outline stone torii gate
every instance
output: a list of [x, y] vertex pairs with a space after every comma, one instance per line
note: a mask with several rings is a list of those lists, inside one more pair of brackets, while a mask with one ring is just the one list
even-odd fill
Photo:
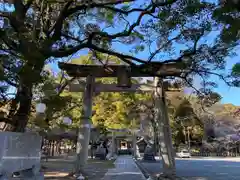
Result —
[[[69, 92], [83, 92], [83, 109], [78, 137], [76, 155], [77, 153], [76, 168], [76, 173], [86, 164], [88, 156], [88, 147], [90, 135], [91, 120], [92, 114], [92, 105], [94, 93], [107, 92], [155, 92], [155, 98], [158, 98], [162, 100], [162, 84], [160, 79], [155, 77], [155, 81], [154, 85], [149, 85], [131, 84], [131, 77], [153, 77], [141, 69], [142, 65], [132, 67], [125, 65], [109, 65], [105, 66], [97, 65], [81, 65], [66, 63], [59, 63], [59, 68], [67, 72], [68, 75], [72, 77], [77, 77], [79, 78], [86, 77], [86, 82], [81, 81], [77, 84], [69, 84]], [[161, 151], [167, 152], [167, 148], [172, 148], [171, 135], [171, 130], [168, 122], [163, 122], [164, 126], [163, 131], [165, 131], [165, 136], [164, 140], [171, 144], [166, 147]], [[175, 71], [171, 68], [167, 68], [163, 65], [162, 68], [154, 72], [160, 77], [172, 76]], [[108, 84], [96, 83], [94, 78], [102, 78], [105, 77], [117, 77], [117, 84]], [[156, 114], [157, 117], [162, 117], [161, 110], [155, 111], [161, 115]], [[179, 91], [179, 89], [176, 90]]]

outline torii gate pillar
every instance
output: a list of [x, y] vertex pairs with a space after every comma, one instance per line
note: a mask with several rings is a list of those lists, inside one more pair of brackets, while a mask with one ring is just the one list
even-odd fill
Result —
[[88, 146], [90, 138], [91, 124], [92, 112], [93, 92], [94, 85], [95, 81], [95, 78], [94, 77], [89, 75], [86, 79], [86, 85], [83, 94], [83, 106], [80, 123], [80, 127], [79, 129], [77, 142], [76, 153], [76, 161], [75, 172], [78, 173], [82, 167], [83, 167], [86, 165], [88, 157]]

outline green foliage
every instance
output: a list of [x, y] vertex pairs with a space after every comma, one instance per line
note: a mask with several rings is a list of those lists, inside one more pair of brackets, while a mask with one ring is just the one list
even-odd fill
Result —
[[176, 118], [179, 118], [177, 117], [181, 118], [188, 117], [190, 118], [194, 116], [194, 112], [192, 107], [190, 103], [187, 99], [183, 99], [183, 100], [176, 110], [175, 115]]
[[[77, 128], [79, 125], [79, 121], [81, 116], [80, 111], [81, 113], [81, 108], [82, 98], [81, 93], [71, 93], [64, 90], [59, 91], [57, 87], [61, 87], [60, 79], [62, 79], [62, 74], [60, 73], [55, 77], [49, 74], [48, 75], [43, 84], [39, 84], [35, 89], [35, 98], [34, 102], [36, 103], [40, 101], [46, 104], [47, 108], [45, 114], [45, 116], [41, 116], [41, 117], [34, 113], [33, 112], [32, 117], [30, 121], [30, 124], [34, 124], [42, 129], [49, 129], [58, 127], [63, 128]], [[68, 117], [72, 119], [73, 124], [68, 127], [66, 127], [63, 123], [63, 117]]]
[[218, 7], [214, 9], [213, 14], [214, 19], [218, 22], [222, 23], [223, 27], [220, 36], [224, 42], [229, 43], [231, 43], [236, 44], [239, 39], [239, 35], [238, 31], [240, 27], [239, 22], [240, 24], [239, 9], [239, 3], [238, 1], [228, 0], [229, 1], [224, 1], [224, 3], [221, 3], [221, 0]]
[[[118, 129], [125, 128], [132, 128], [130, 127], [139, 125], [139, 115], [137, 111], [138, 102], [139, 100], [139, 95], [135, 94], [123, 93], [101, 93], [95, 98], [93, 110], [94, 108], [94, 114], [92, 119], [94, 125], [103, 127], [108, 128], [114, 128]], [[138, 123], [136, 124], [134, 125], [134, 123]]]
[[232, 83], [233, 83], [234, 86], [239, 87], [240, 87], [240, 63], [238, 63], [234, 65], [232, 69], [232, 74], [233, 78], [234, 78]]
[[240, 63], [238, 63], [234, 65], [232, 69], [232, 74], [235, 76], [240, 76]]
[[[55, 82], [43, 82], [49, 77], [43, 69], [45, 65], [61, 58], [69, 57], [82, 50], [89, 50], [89, 62], [84, 63], [94, 64], [100, 59], [106, 63], [106, 59], [113, 56], [119, 61], [133, 65], [137, 62], [143, 64], [143, 71], [154, 76], [163, 73], [163, 78], [174, 77], [181, 77], [188, 86], [193, 86], [193, 77], [200, 76], [205, 87], [200, 89], [204, 94], [209, 94], [209, 89], [217, 85], [209, 80], [212, 75], [217, 76], [228, 82], [232, 82], [231, 76], [225, 73], [226, 58], [232, 55], [235, 47], [239, 44], [239, 3], [231, 0], [224, 4], [197, 0], [193, 1], [182, 0], [158, 2], [148, 0], [126, 1], [114, 1], [108, 2], [102, 1], [94, 2], [90, 1], [83, 5], [82, 2], [68, 1], [38, 1], [34, 0], [28, 1], [20, 0], [13, 4], [5, 2], [1, 4], [0, 14], [2, 26], [0, 30], [0, 81], [7, 88], [1, 89], [1, 97], [6, 98], [6, 89], [12, 87], [17, 89], [16, 99], [17, 105], [11, 108], [15, 110], [11, 118], [16, 115], [22, 122], [27, 120], [31, 108], [30, 103], [31, 90], [40, 84], [44, 84], [43, 89], [51, 89], [44, 92], [44, 96], [50, 96], [55, 93]], [[148, 64], [145, 59], [137, 58], [136, 53], [146, 52]], [[115, 48], [116, 43], [127, 51], [122, 51]], [[206, 42], [211, 35], [211, 42]], [[239, 85], [237, 80], [232, 84]], [[53, 99], [57, 102], [65, 100]], [[58, 103], [63, 107], [67, 104]], [[72, 61], [78, 64], [78, 59]], [[134, 56], [129, 56], [130, 51]], [[24, 112], [18, 112], [24, 109]], [[155, 60], [154, 64], [151, 60]]]

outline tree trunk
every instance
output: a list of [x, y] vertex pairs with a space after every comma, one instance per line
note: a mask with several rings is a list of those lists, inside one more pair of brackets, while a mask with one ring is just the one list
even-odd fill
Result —
[[155, 78], [155, 86], [157, 86], [155, 93], [155, 121], [159, 131], [160, 151], [162, 159], [163, 167], [163, 176], [172, 179], [174, 179], [176, 175], [175, 159], [173, 150], [172, 139], [171, 131], [169, 121], [168, 113], [165, 98], [165, 93], [162, 85], [162, 81], [158, 78]]
[[17, 132], [24, 132], [28, 122], [28, 117], [30, 113], [31, 109], [32, 97], [32, 92], [33, 84], [29, 83], [30, 84], [22, 84], [20, 88], [21, 88], [20, 93], [21, 93], [20, 95], [19, 108], [13, 119], [14, 119], [15, 123], [16, 122], [14, 131]]
[[12, 123], [10, 124], [6, 124], [4, 129], [2, 130], [5, 131], [24, 132], [28, 122], [28, 117], [30, 113], [31, 108], [32, 96], [32, 90], [33, 84], [21, 83], [18, 88], [17, 92], [16, 97], [12, 102], [9, 116], [10, 116]]

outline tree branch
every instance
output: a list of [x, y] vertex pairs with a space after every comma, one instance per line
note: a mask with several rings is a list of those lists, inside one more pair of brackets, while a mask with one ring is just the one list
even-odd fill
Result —
[[14, 87], [17, 87], [17, 84], [7, 79], [4, 79], [5, 82], [10, 85]]
[[[137, 19], [136, 22], [131, 25], [128, 30], [126, 30], [122, 32], [111, 35], [105, 32], [93, 32], [90, 38], [92, 37], [92, 38], [96, 35], [101, 35], [99, 36], [110, 38], [108, 39], [113, 39], [121, 37], [129, 36], [131, 34], [135, 27], [138, 27], [136, 26], [140, 25], [141, 21], [144, 16], [155, 12], [156, 8], [160, 6], [163, 6], [171, 4], [175, 2], [175, 0], [169, 0], [169, 1], [158, 3], [152, 3], [145, 8], [140, 14]], [[129, 14], [130, 13], [127, 11], [125, 11], [125, 14]], [[140, 11], [140, 9], [136, 9], [134, 10]], [[129, 10], [131, 11], [130, 12], [135, 12], [133, 11]]]
[[[144, 16], [150, 13], [154, 13], [157, 6], [162, 6], [170, 4], [174, 2], [175, 2], [175, 0], [171, 0], [163, 3], [151, 4], [145, 9], [144, 10], [146, 11], [142, 11], [135, 23], [132, 24], [129, 28], [129, 29], [119, 33], [113, 34], [112, 35], [105, 32], [94, 32], [89, 35], [88, 39], [88, 43], [84, 44], [79, 44], [79, 45], [72, 48], [65, 50], [61, 51], [50, 52], [50, 56], [58, 57], [67, 56], [83, 48], [87, 47], [92, 48], [92, 41], [96, 35], [110, 39], [115, 39], [121, 37], [129, 36], [131, 34], [135, 27], [139, 26], [141, 21]], [[115, 5], [123, 3], [122, 1], [115, 1], [117, 2], [97, 3], [92, 3], [89, 5], [81, 5], [68, 9], [71, 4], [66, 5], [65, 7], [60, 14], [55, 27], [56, 34], [52, 37], [53, 39], [59, 37], [59, 32], [61, 35], [61, 29], [63, 21], [68, 17], [74, 13], [81, 10], [85, 10], [87, 8], [93, 8], [97, 7], [100, 8], [109, 5]], [[145, 63], [145, 61], [141, 61], [140, 59], [135, 58], [136, 61], [143, 63]], [[125, 56], [125, 58], [129, 58], [133, 59], [134, 58]], [[95, 48], [99, 48], [97, 47], [95, 46]], [[131, 3], [132, 0], [130, 0]], [[74, 40], [76, 40], [75, 37]], [[88, 46], [90, 45], [91, 47]]]
[[87, 47], [93, 50], [95, 50], [99, 52], [115, 56], [121, 59], [125, 62], [131, 65], [135, 65], [136, 64], [130, 61], [134, 60], [140, 63], [146, 63], [146, 61], [129, 55], [125, 55], [120, 53], [118, 53], [114, 51], [109, 50], [101, 48], [95, 45], [92, 44]]
[[[67, 2], [61, 11], [59, 16], [54, 26], [53, 25], [53, 29], [55, 29], [54, 33], [52, 37], [53, 41], [54, 39], [55, 41], [60, 39], [61, 35], [62, 28], [65, 17], [67, 17], [66, 13], [67, 13], [68, 8], [70, 7], [73, 2], [74, 1], [71, 1]], [[50, 31], [51, 33], [51, 30]]]
[[86, 43], [80, 43], [80, 44], [71, 48], [70, 47], [65, 49], [53, 50], [51, 50], [45, 53], [49, 56], [58, 57], [65, 57], [70, 55], [80, 50], [88, 47], [88, 44]]
[[77, 12], [78, 11], [84, 10], [92, 8], [105, 8], [105, 6], [115, 5], [122, 4], [125, 2], [133, 2], [136, 0], [120, 0], [118, 1], [113, 1], [102, 3], [98, 3], [92, 2], [88, 4], [85, 4], [77, 5], [74, 7], [69, 9], [67, 13], [66, 12], [66, 16], [65, 18]]
[[[146, 74], [146, 73], [152, 76], [160, 76], [158, 77], [169, 76], [182, 77], [182, 74], [188, 72], [188, 70], [181, 68], [181, 64], [180, 64], [177, 62], [173, 63], [165, 64], [165, 62], [152, 62], [148, 63], [144, 60], [138, 59], [138, 58], [127, 55], [125, 55], [112, 51], [100, 48], [94, 45], [90, 45], [89, 48], [99, 52], [115, 56], [119, 58], [131, 66], [136, 66], [136, 64], [131, 61], [134, 60], [141, 63], [141, 66], [139, 67], [139, 71]], [[161, 70], [166, 70], [162, 72], [161, 71]]]
[[61, 35], [67, 39], [70, 39], [75, 41], [79, 43], [84, 43], [82, 42], [87, 41], [87, 38], [83, 40], [79, 40], [78, 38], [74, 37], [71, 36], [66, 33], [62, 32], [61, 31]]
[[197, 73], [200, 74], [201, 72], [204, 73], [217, 76], [222, 80], [229, 86], [232, 86], [231, 83], [230, 83], [225, 79], [227, 78], [222, 75], [211, 71], [209, 71], [198, 69], [199, 70], [193, 69], [192, 69], [192, 71]]
[[157, 54], [165, 47], [173, 41], [178, 39], [181, 35], [181, 33], [179, 34], [175, 37], [171, 39], [166, 43], [164, 44], [154, 52], [152, 53], [148, 60], [148, 62], [152, 61], [152, 60], [156, 55]]
[[65, 80], [65, 82], [61, 85], [60, 86], [58, 89], [58, 93], [57, 94], [59, 95], [63, 92], [67, 85], [70, 85], [68, 84], [72, 82], [77, 78], [75, 77], [74, 77], [69, 80]]
[[50, 30], [48, 33], [49, 34], [54, 30], [53, 40], [55, 40], [59, 39], [61, 34], [62, 28], [63, 23], [65, 19], [69, 17], [73, 14], [82, 10], [86, 11], [86, 9], [91, 8], [102, 8], [107, 5], [114, 5], [121, 4], [124, 2], [131, 2], [135, 0], [130, 0], [118, 1], [102, 3], [94, 3], [94, 2], [87, 4], [76, 5], [75, 7], [69, 8], [72, 4], [75, 1], [69, 0], [71, 1], [68, 1], [60, 13], [55, 24]]
[[204, 29], [201, 29], [201, 31], [199, 35], [197, 36], [193, 46], [192, 50], [188, 51], [187, 53], [183, 53], [183, 55], [182, 55], [177, 59], [179, 60], [184, 58], [185, 57], [186, 57], [196, 54], [197, 50], [197, 45], [200, 39], [204, 34], [205, 30], [204, 32]]

